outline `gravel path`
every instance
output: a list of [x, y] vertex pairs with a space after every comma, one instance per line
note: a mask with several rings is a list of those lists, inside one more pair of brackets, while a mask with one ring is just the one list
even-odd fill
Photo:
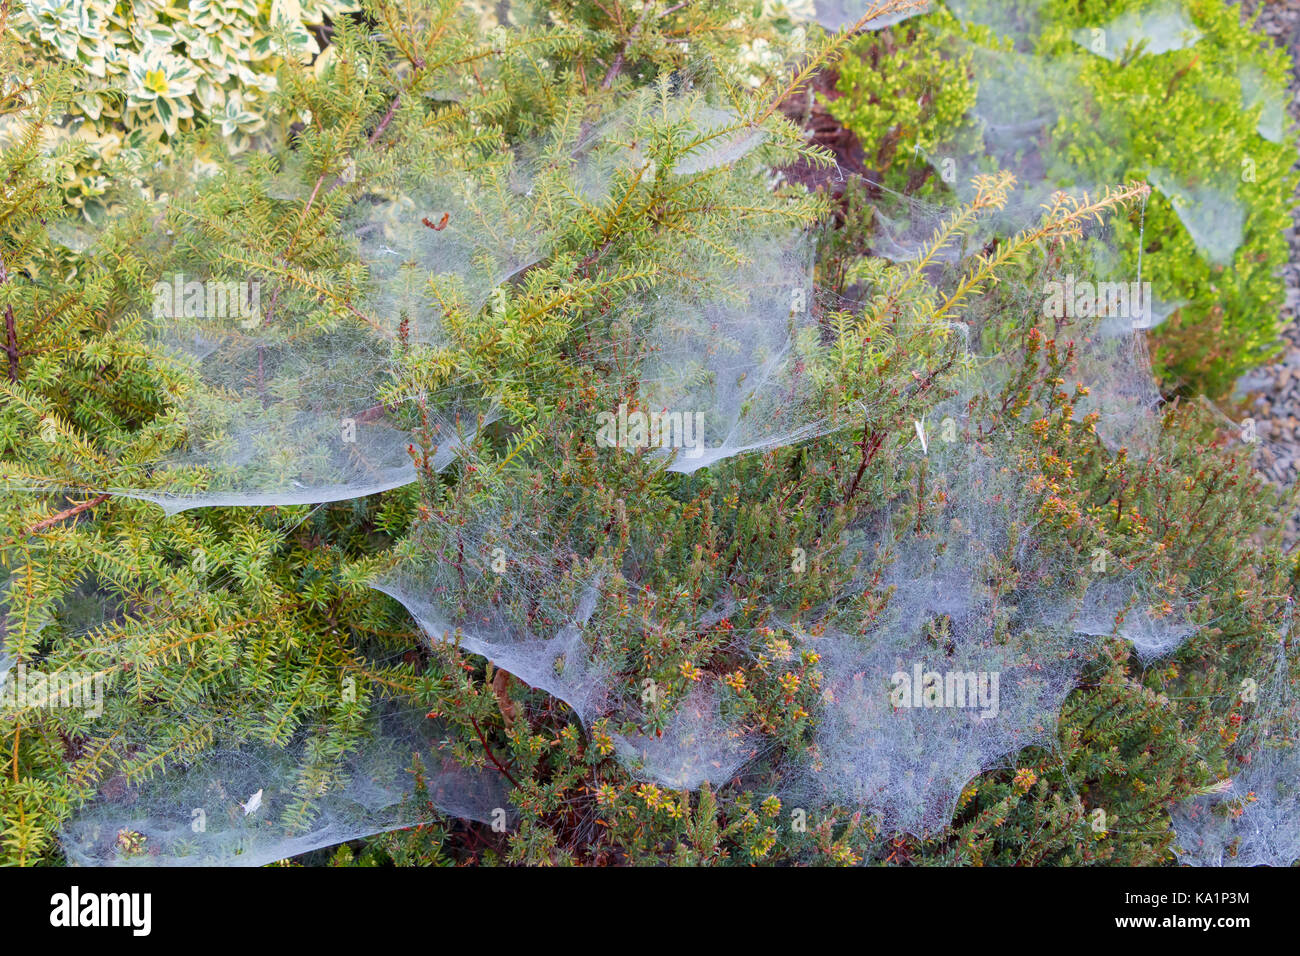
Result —
[[[1300, 305], [1300, 208], [1293, 213], [1292, 227], [1285, 232], [1290, 248], [1290, 258], [1284, 269], [1286, 300], [1281, 314], [1285, 328], [1283, 334], [1285, 351], [1277, 363], [1251, 372], [1240, 381], [1239, 392], [1258, 394], [1250, 412], [1255, 419], [1264, 447], [1257, 462], [1264, 475], [1275, 484], [1290, 486], [1300, 470], [1300, 324], [1295, 321]], [[1241, 0], [1243, 22], [1263, 7], [1256, 28], [1289, 52], [1292, 60], [1287, 111], [1293, 122], [1300, 122], [1300, 0]], [[1300, 533], [1300, 514], [1290, 518], [1292, 537]]]

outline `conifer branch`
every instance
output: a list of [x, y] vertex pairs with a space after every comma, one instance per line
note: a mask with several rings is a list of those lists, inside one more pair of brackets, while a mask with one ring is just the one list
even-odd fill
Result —
[[[1044, 239], [1067, 239], [1081, 237], [1083, 225], [1090, 221], [1103, 222], [1102, 215], [1148, 194], [1151, 188], [1145, 183], [1135, 183], [1121, 189], [1104, 189], [1094, 200], [1086, 194], [1080, 200], [1063, 193], [1057, 193], [1040, 226], [1023, 230], [995, 252], [977, 257], [975, 264], [955, 289], [932, 314], [931, 319], [937, 322], [963, 303], [1004, 265], [1014, 260], [1028, 247]], [[996, 192], [1000, 191], [996, 209], [1005, 201], [1005, 192], [1014, 180], [1005, 173], [1003, 179], [990, 186]], [[982, 194], [990, 180], [982, 175], [975, 180]]]
[[600, 85], [601, 91], [608, 91], [621, 71], [628, 51], [632, 45], [639, 37], [645, 23], [654, 9], [655, 3], [651, 0], [646, 5], [641, 16], [632, 28], [624, 44], [616, 55]]

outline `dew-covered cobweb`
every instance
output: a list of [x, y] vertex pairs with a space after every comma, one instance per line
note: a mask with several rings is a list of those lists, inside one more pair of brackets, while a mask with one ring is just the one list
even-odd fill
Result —
[[[485, 485], [472, 508], [427, 512], [366, 582], [403, 605], [431, 652], [485, 659], [537, 699], [559, 700], [588, 735], [600, 731], [631, 776], [679, 790], [722, 785], [752, 770], [800, 806], [833, 800], [866, 808], [886, 833], [930, 834], [948, 824], [969, 781], [1030, 746], [1054, 747], [1058, 712], [1102, 638], [1127, 640], [1142, 664], [1169, 656], [1198, 629], [1193, 605], [1129, 569], [1050, 551], [1034, 530], [1043, 518], [1006, 439], [983, 434], [977, 409], [1006, 382], [1020, 346], [986, 336], [981, 302], [958, 305], [924, 334], [951, 340], [958, 365], [950, 398], [887, 440], [900, 448], [895, 494], [846, 529], [833, 551], [849, 582], [816, 608], [784, 607], [774, 582], [738, 597], [727, 580], [697, 602], [659, 586], [651, 535], [640, 528], [619, 551], [591, 531], [600, 525], [580, 487]], [[491, 395], [468, 384], [392, 397], [406, 349], [454, 347], [447, 318], [491, 309], [494, 292], [550, 258], [540, 182], [568, 176], [583, 202], [598, 203], [628, 170], [660, 176], [630, 132], [649, 119], [669, 125], [686, 149], [672, 176], [751, 166], [767, 139], [723, 99], [667, 80], [630, 94], [622, 108], [509, 150], [499, 160], [425, 180], [399, 178], [359, 198], [348, 219], [367, 276], [356, 297], [330, 309], [311, 296], [265, 289], [255, 314], [155, 316], [154, 338], [192, 383], [176, 405], [182, 449], [157, 461], [145, 483], [101, 489], [155, 502], [171, 513], [195, 507], [321, 503], [376, 493], [415, 481], [416, 428], [432, 431], [435, 471], [474, 455], [475, 438], [498, 417]], [[429, 811], [493, 824], [510, 807], [503, 780], [489, 767], [464, 768], [442, 750], [439, 723], [401, 697], [381, 697], [349, 711], [350, 747], [310, 720], [249, 730], [237, 693], [189, 748], [146, 772], [124, 772], [92, 792], [62, 833], [67, 858], [81, 864], [257, 864], [428, 820]], [[616, 397], [596, 454], [640, 456], [681, 482], [873, 423], [873, 397], [845, 396], [812, 373], [835, 343], [823, 318], [829, 303], [814, 285], [815, 234], [737, 221], [728, 242], [695, 249], [718, 282], [665, 277], [640, 289], [593, 327], [604, 352], [626, 362], [607, 384]], [[926, 156], [963, 201], [979, 193], [972, 174], [999, 169], [1016, 173], [1015, 191], [949, 244], [930, 245], [952, 209], [872, 188], [878, 205], [872, 254], [895, 264], [924, 263], [914, 281], [941, 287], [987, 247], [1033, 225], [1059, 189], [1081, 198], [1103, 186], [1075, 173], [1045, 142], [1086, 58], [1155, 55], [1196, 44], [1199, 33], [1181, 8], [1162, 5], [1081, 31], [1074, 54], [1053, 61], [1021, 52], [974, 54], [980, 97], [960, 129]], [[623, 683], [617, 647], [662, 637], [651, 624], [668, 618], [686, 635], [747, 614], [795, 650], [816, 652], [823, 688], [806, 757], [771, 764], [772, 740], [740, 718], [723, 683], [705, 676], [677, 695]], [[1175, 812], [1179, 840], [1187, 860], [1285, 863], [1296, 858], [1294, 734], [1289, 676], [1262, 679], [1255, 750], [1228, 790]], [[1145, 298], [1137, 307], [1060, 316], [1056, 337], [1071, 343], [1080, 393], [1074, 423], [1095, 414], [1097, 436], [1109, 452], [1158, 450], [1160, 393], [1152, 375], [1144, 334], [1178, 306]], [[1231, 262], [1245, 216], [1232, 182], [1186, 182], [1154, 169], [1146, 176], [1211, 263]], [[1055, 266], [1100, 281], [1141, 283], [1104, 225], [1085, 234], [1083, 258]], [[107, 664], [124, 611], [116, 608], [84, 650], [87, 671]], [[870, 5], [816, 1], [816, 18], [830, 30], [857, 22]], [[1259, 132], [1270, 139], [1277, 122], [1262, 78], [1243, 77], [1246, 103], [1263, 106]], [[1000, 289], [1003, 308], [1043, 310], [1044, 288]], [[124, 764], [162, 744], [139, 725], [123, 741]], [[728, 651], [754, 660], [763, 642], [738, 633]], [[925, 11], [921, 3], [866, 24], [873, 30]], [[100, 732], [124, 711], [111, 686]], [[999, 568], [1018, 582], [1010, 591], [993, 586]], [[223, 281], [197, 264], [189, 279]]]

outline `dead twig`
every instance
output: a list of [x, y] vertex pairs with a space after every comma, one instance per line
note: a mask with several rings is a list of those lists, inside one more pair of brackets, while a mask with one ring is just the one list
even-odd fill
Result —
[[71, 517], [78, 515], [103, 503], [112, 496], [108, 493], [102, 493], [94, 498], [64, 510], [38, 522], [29, 529], [29, 534], [41, 532]]

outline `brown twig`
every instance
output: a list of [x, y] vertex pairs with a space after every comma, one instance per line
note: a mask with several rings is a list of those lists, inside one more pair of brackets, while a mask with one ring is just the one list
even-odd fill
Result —
[[68, 518], [73, 517], [97, 506], [112, 497], [109, 493], [102, 493], [94, 498], [64, 510], [38, 522], [29, 529], [29, 534], [37, 533], [48, 529]]

